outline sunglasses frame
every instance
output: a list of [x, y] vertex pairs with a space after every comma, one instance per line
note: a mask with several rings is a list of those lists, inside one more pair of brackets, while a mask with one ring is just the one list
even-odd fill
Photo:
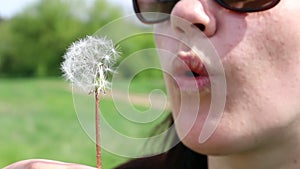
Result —
[[[264, 7], [253, 9], [255, 8], [247, 8], [243, 9], [239, 8], [235, 8], [228, 5], [222, 0], [215, 0], [217, 3], [226, 9], [236, 12], [244, 13], [259, 12], [267, 10], [274, 7], [275, 6], [281, 1], [279, 0], [273, 0], [273, 2], [269, 5]], [[144, 18], [141, 11], [140, 10], [137, 0], [132, 0], [133, 4], [134, 12], [135, 10], [136, 15], [141, 22], [148, 24], [152, 24], [159, 23], [165, 21], [169, 19], [169, 17], [167, 17], [154, 21], [149, 21]], [[173, 0], [176, 1], [181, 1], [179, 0]]]

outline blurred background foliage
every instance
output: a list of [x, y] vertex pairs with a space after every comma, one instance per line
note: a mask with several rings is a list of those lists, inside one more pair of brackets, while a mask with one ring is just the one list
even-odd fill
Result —
[[[64, 53], [66, 49], [72, 42], [81, 38], [87, 35], [91, 35], [104, 25], [122, 16], [122, 9], [114, 4], [109, 3], [105, 0], [94, 0], [91, 4], [84, 0], [41, 0], [36, 3], [29, 6], [13, 17], [8, 19], [0, 18], [0, 77], [34, 77], [61, 76], [60, 65]], [[154, 46], [152, 36], [145, 36], [142, 38], [135, 39], [135, 43], [127, 43], [122, 46], [123, 56], [127, 54], [125, 51], [133, 48], [137, 49]], [[124, 27], [113, 31], [127, 31], [123, 29], [144, 29], [136, 23], [124, 23]], [[157, 76], [150, 72], [149, 76]]]
[[[79, 123], [73, 107], [71, 87], [66, 81], [62, 80], [60, 66], [64, 54], [67, 48], [72, 42], [88, 35], [92, 35], [100, 28], [114, 20], [123, 16], [123, 9], [108, 0], [38, 0], [35, 4], [30, 4], [20, 12], [9, 18], [0, 17], [0, 122], [1, 126], [0, 133], [0, 168], [16, 161], [33, 158], [43, 158], [91, 165], [95, 166], [95, 147], [93, 142], [87, 137]], [[152, 123], [142, 125], [126, 121], [113, 106], [113, 100], [108, 97], [103, 99], [102, 108], [103, 113], [116, 128], [123, 129], [126, 134], [137, 134], [149, 132], [165, 117], [160, 118]], [[132, 79], [129, 90], [140, 97], [148, 99], [148, 93], [155, 88], [164, 89], [161, 70], [143, 70]], [[153, 36], [150, 34], [126, 39], [120, 46], [122, 57], [119, 63], [133, 52], [143, 49], [154, 48]], [[153, 54], [145, 59], [137, 60], [118, 73], [125, 77], [135, 73], [135, 66], [142, 65], [150, 65], [157, 62], [157, 57]], [[103, 164], [105, 169], [113, 168], [129, 159], [104, 151]], [[142, 30], [148, 30], [148, 28], [134, 21], [130, 23], [124, 23], [121, 28], [116, 28], [112, 31], [138, 32]], [[144, 110], [149, 109], [148, 104], [136, 105]], [[119, 140], [112, 140], [112, 144], [122, 146]], [[126, 84], [120, 83], [121, 88], [128, 90]], [[80, 105], [87, 109], [86, 105]]]

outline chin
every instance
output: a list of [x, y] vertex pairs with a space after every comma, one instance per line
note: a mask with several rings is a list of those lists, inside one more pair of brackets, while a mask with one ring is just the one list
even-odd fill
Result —
[[232, 139], [224, 139], [224, 137], [222, 138], [219, 137], [219, 138], [213, 136], [204, 143], [202, 143], [200, 144], [197, 139], [195, 140], [196, 139], [191, 140], [188, 135], [186, 138], [182, 139], [183, 144], [192, 150], [201, 154], [209, 155], [214, 156], [222, 156], [240, 153], [241, 152], [243, 151], [241, 145], [242, 144], [237, 143], [234, 141], [229, 141]]
[[183, 135], [181, 132], [180, 127], [184, 126], [177, 126], [178, 137], [182, 140], [183, 144], [190, 148], [192, 150], [201, 154], [216, 156], [223, 156], [236, 154], [240, 154], [244, 152], [250, 151], [254, 149], [259, 146], [262, 141], [262, 137], [255, 137], [255, 133], [251, 133], [247, 126], [241, 127], [243, 126], [239, 125], [243, 123], [239, 122], [234, 123], [233, 119], [228, 119], [226, 117], [222, 119], [214, 133], [203, 143], [199, 143], [199, 138], [203, 123], [204, 118], [198, 117], [197, 121], [191, 130], [187, 134]]

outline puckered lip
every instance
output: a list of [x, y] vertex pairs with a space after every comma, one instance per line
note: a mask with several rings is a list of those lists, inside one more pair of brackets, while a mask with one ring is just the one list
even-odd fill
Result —
[[210, 81], [209, 76], [204, 64], [199, 56], [192, 51], [182, 51], [178, 52], [177, 57], [174, 61], [173, 68], [173, 77], [177, 84], [180, 89], [184, 91], [201, 91], [210, 87]]

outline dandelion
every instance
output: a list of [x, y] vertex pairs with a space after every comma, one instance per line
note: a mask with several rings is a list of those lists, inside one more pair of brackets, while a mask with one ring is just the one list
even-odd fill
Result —
[[87, 37], [78, 41], [73, 43], [67, 50], [66, 54], [63, 56], [65, 61], [63, 62], [61, 66], [64, 73], [64, 77], [72, 83], [72, 84], [81, 88], [88, 93], [92, 93], [98, 90], [97, 92], [104, 92], [106, 88], [109, 88], [110, 84], [107, 80], [107, 76], [111, 73], [114, 73], [112, 66], [115, 62], [119, 54], [115, 48], [113, 42], [104, 37], [100, 38], [99, 37], [87, 36]]
[[100, 127], [99, 100], [100, 102], [99, 94], [104, 93], [106, 89], [110, 87], [110, 83], [107, 79], [108, 75], [114, 72], [112, 67], [116, 61], [119, 55], [119, 53], [114, 46], [113, 41], [108, 39], [104, 37], [98, 37], [88, 36], [75, 42], [68, 48], [66, 53], [63, 57], [64, 61], [61, 66], [65, 78], [71, 82], [74, 85], [79, 87], [89, 94], [94, 93], [95, 97], [96, 112], [95, 116], [96, 124], [96, 139], [97, 165], [99, 169], [101, 168], [101, 158], [100, 135]]

